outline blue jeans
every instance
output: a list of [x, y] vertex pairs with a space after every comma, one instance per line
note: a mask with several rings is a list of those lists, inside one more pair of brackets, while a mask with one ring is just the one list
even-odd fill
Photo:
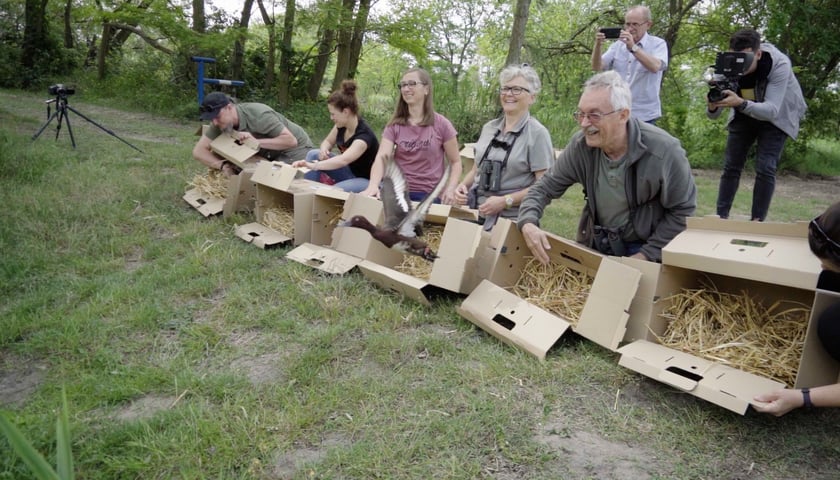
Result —
[[[305, 180], [320, 181], [320, 177], [322, 172], [335, 181], [335, 186], [345, 191], [353, 193], [359, 193], [365, 190], [368, 185], [368, 179], [355, 176], [349, 166], [345, 166], [334, 170], [314, 170], [307, 172], [304, 176]], [[315, 149], [309, 151], [306, 157], [306, 161], [316, 161], [319, 157], [319, 150]]]
[[735, 118], [728, 126], [729, 131], [725, 153], [725, 164], [720, 180], [717, 201], [717, 214], [722, 218], [728, 218], [735, 195], [739, 187], [740, 177], [745, 165], [750, 148], [756, 143], [755, 171], [756, 175], [752, 201], [751, 220], [764, 221], [768, 213], [775, 186], [775, 179], [778, 162], [787, 138], [786, 134], [769, 122], [757, 120], [737, 113]]

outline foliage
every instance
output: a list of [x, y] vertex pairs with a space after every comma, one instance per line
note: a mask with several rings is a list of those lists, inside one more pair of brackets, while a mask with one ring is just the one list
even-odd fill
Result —
[[6, 437], [13, 449], [29, 468], [34, 478], [38, 480], [71, 480], [75, 477], [74, 473], [70, 431], [69, 412], [65, 390], [62, 388], [61, 397], [62, 404], [56, 423], [56, 469], [52, 468], [46, 460], [7, 417], [0, 412], [0, 430]]

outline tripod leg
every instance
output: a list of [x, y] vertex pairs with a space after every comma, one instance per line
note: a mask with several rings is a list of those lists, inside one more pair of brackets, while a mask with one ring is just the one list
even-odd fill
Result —
[[43, 132], [52, 121], [54, 119], [58, 116], [59, 112], [56, 110], [56, 112], [51, 115], [48, 119], [39, 129], [33, 136], [32, 139], [33, 141], [37, 139]]
[[[68, 105], [65, 107], [78, 115], [88, 122], [94, 125], [110, 135], [116, 138], [127, 145], [136, 150], [142, 153], [145, 153], [135, 146], [125, 140], [121, 138], [112, 131], [108, 129], [91, 119], [87, 117], [74, 108]], [[69, 121], [68, 123], [68, 129], [69, 127]]]
[[[65, 122], [66, 122], [68, 131], [71, 139], [71, 141], [73, 148], [76, 148], [76, 145], [74, 137], [69, 119], [69, 115], [67, 114], [66, 110], [62, 110], [62, 115], [61, 115]], [[59, 124], [60, 126], [60, 121]]]

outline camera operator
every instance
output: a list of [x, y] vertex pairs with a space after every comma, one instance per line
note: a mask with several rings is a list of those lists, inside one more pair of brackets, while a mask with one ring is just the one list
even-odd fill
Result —
[[634, 6], [626, 12], [624, 26], [616, 40], [602, 56], [602, 44], [606, 37], [600, 30], [596, 35], [591, 58], [592, 69], [597, 72], [604, 70], [616, 70], [630, 86], [633, 98], [632, 110], [634, 116], [653, 125], [661, 116], [660, 86], [663, 74], [668, 65], [668, 46], [662, 38], [646, 33], [653, 23], [650, 9], [645, 6]]
[[805, 113], [806, 107], [800, 86], [793, 72], [790, 59], [770, 43], [762, 43], [759, 35], [755, 30], [743, 29], [730, 36], [730, 51], [753, 53], [752, 62], [738, 80], [738, 91], [723, 90], [724, 98], [716, 102], [708, 101], [707, 110], [708, 117], [714, 119], [720, 116], [722, 107], [731, 107], [727, 128], [729, 132], [725, 152], [725, 164], [720, 180], [717, 201], [717, 214], [722, 218], [728, 218], [750, 147], [756, 144], [755, 181], [752, 200], [751, 221], [764, 221], [767, 216], [775, 186], [776, 169], [787, 137], [795, 139], [799, 130], [799, 124]]
[[236, 132], [237, 138], [242, 141], [252, 138], [256, 139], [260, 146], [259, 155], [269, 160], [277, 160], [289, 163], [295, 160], [302, 160], [313, 146], [309, 136], [302, 128], [268, 106], [260, 103], [246, 103], [234, 104], [228, 96], [221, 92], [213, 92], [204, 97], [200, 110], [202, 120], [211, 121], [212, 125], [203, 134], [193, 149], [193, 158], [212, 169], [217, 169], [227, 176], [239, 174], [239, 167], [217, 156], [210, 148], [211, 142], [223, 132]]
[[552, 199], [561, 197], [571, 185], [578, 183], [583, 186], [586, 202], [577, 235], [578, 242], [607, 254], [660, 262], [662, 248], [686, 227], [686, 217], [693, 215], [696, 207], [696, 187], [686, 155], [678, 140], [663, 130], [630, 115], [631, 95], [628, 84], [613, 70], [594, 75], [586, 83], [574, 115], [580, 127], [546, 173], [531, 186], [520, 206], [518, 225], [531, 252], [542, 264], [550, 262], [547, 250], [550, 245], [539, 223], [545, 209]]
[[475, 148], [477, 161], [455, 189], [456, 204], [466, 204], [471, 208], [477, 208], [485, 230], [491, 230], [499, 216], [515, 220], [518, 214], [518, 205], [534, 182], [543, 175], [554, 159], [554, 152], [549, 132], [540, 122], [531, 116], [529, 110], [541, 88], [541, 83], [535, 70], [527, 65], [509, 65], [499, 73], [499, 98], [503, 113], [502, 117], [487, 122], [483, 127]]

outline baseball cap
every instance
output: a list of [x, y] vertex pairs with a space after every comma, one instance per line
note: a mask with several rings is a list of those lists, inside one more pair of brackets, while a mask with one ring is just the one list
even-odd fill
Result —
[[223, 92], [213, 92], [205, 96], [200, 107], [200, 120], [213, 120], [219, 114], [220, 110], [229, 104], [230, 102], [229, 98]]

